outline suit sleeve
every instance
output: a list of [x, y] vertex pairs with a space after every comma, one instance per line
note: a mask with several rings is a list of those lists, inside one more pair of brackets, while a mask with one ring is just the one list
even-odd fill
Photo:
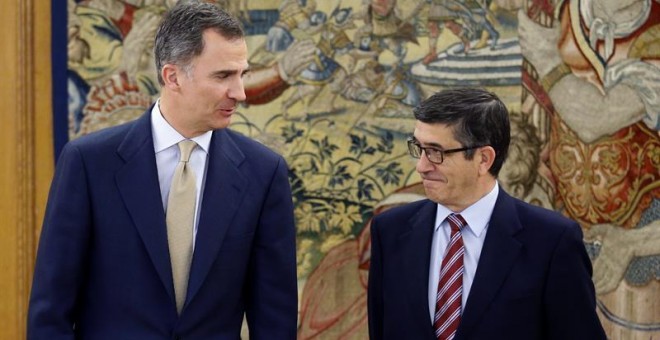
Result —
[[552, 262], [549, 269], [549, 277], [546, 288], [546, 320], [549, 339], [607, 339], [596, 312], [596, 302], [594, 286], [591, 279], [592, 271], [591, 263], [586, 252], [582, 238], [582, 232], [580, 226], [574, 223], [566, 228], [554, 252]]
[[383, 320], [382, 281], [382, 260], [380, 240], [377, 227], [376, 218], [371, 221], [371, 252], [368, 281], [368, 314], [369, 336], [371, 340], [378, 340], [383, 339]]
[[41, 233], [35, 268], [27, 321], [27, 339], [74, 339], [74, 327], [76, 320], [76, 307], [80, 289], [84, 280], [85, 256], [90, 235], [90, 205], [87, 187], [87, 177], [79, 150], [69, 144], [62, 151], [52, 183]]
[[294, 222], [292, 196], [288, 178], [288, 170], [284, 160], [280, 158], [269, 187], [255, 236], [252, 251], [248, 284], [246, 313], [251, 339], [295, 339], [297, 323], [297, 292], [295, 226]]

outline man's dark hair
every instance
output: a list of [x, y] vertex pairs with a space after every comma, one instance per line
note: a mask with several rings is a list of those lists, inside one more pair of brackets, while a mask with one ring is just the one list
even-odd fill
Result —
[[230, 40], [244, 38], [244, 33], [240, 21], [232, 15], [213, 4], [198, 0], [181, 0], [166, 13], [156, 33], [155, 42], [155, 61], [158, 74], [158, 80], [160, 84], [165, 85], [161, 75], [162, 67], [166, 64], [175, 64], [183, 67], [186, 71], [190, 71], [190, 61], [201, 54], [204, 48], [203, 33], [208, 29], [212, 29], [225, 38]]
[[[495, 159], [489, 171], [493, 176], [497, 176], [507, 156], [510, 142], [510, 127], [508, 110], [496, 94], [477, 88], [455, 88], [441, 91], [433, 95], [418, 105], [413, 111], [416, 119], [426, 124], [443, 124], [451, 127], [455, 138], [464, 147], [489, 145], [494, 148], [496, 154]], [[465, 159], [472, 159], [475, 153], [474, 149], [465, 151]]]

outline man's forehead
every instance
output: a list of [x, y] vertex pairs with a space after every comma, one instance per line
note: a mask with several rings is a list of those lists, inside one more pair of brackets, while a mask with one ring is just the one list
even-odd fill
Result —
[[413, 137], [418, 141], [425, 144], [429, 144], [445, 146], [452, 145], [458, 143], [455, 137], [454, 130], [452, 127], [446, 124], [438, 123], [430, 124], [417, 121], [413, 133]]
[[217, 71], [233, 71], [242, 73], [250, 68], [248, 60], [247, 44], [243, 37], [227, 38], [211, 29], [207, 29], [204, 33], [204, 46], [201, 53], [193, 58], [193, 63], [200, 62], [203, 58], [206, 63], [210, 63], [222, 69]]

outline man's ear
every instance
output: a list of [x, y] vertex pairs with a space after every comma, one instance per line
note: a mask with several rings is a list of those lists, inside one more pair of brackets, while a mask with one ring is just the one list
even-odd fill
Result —
[[161, 72], [161, 76], [164, 82], [164, 87], [165, 87], [173, 91], [178, 91], [179, 87], [180, 87], [179, 78], [183, 73], [183, 70], [176, 65], [172, 64], [165, 64], [162, 68]]
[[489, 174], [489, 170], [493, 164], [495, 159], [496, 153], [493, 147], [489, 146], [485, 146], [478, 149], [475, 156], [479, 161], [479, 175], [485, 175]]

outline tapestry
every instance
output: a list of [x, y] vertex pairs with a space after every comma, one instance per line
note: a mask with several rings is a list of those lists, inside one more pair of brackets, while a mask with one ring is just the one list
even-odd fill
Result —
[[[369, 225], [371, 216], [396, 206], [424, 198], [424, 191], [405, 143], [414, 128], [413, 107], [435, 92], [447, 87], [476, 86], [495, 92], [509, 107], [513, 138], [509, 156], [499, 176], [500, 186], [511, 194], [533, 204], [559, 211], [582, 225], [585, 245], [593, 262], [598, 312], [610, 339], [660, 339], [660, 0], [217, 0], [213, 2], [236, 15], [244, 24], [252, 69], [244, 79], [247, 100], [233, 117], [231, 128], [257, 140], [286, 157], [295, 208], [299, 289], [299, 339], [368, 339], [366, 293], [370, 255]], [[153, 39], [162, 14], [177, 0], [67, 0], [66, 46], [53, 46], [67, 51], [67, 70], [54, 77], [56, 90], [66, 85], [68, 108], [55, 111], [56, 135], [74, 138], [137, 118], [160, 96], [153, 55]]]

